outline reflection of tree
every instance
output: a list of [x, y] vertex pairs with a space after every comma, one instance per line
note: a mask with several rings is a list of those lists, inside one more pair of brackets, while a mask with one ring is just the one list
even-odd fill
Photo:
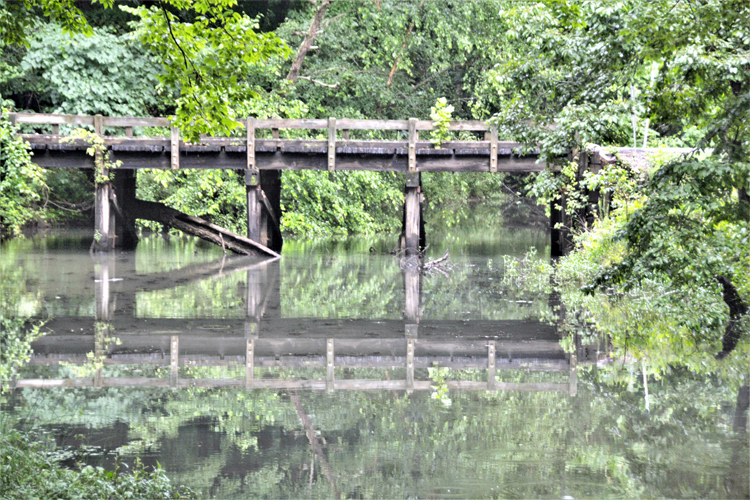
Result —
[[[314, 430], [342, 497], [358, 492], [368, 498], [438, 493], [447, 488], [464, 497], [504, 496], [527, 497], [553, 496], [628, 497], [725, 497], [724, 480], [733, 481], [735, 493], [745, 494], [738, 476], [730, 471], [732, 465], [747, 468], [748, 444], [734, 438], [736, 391], [717, 380], [709, 382], [682, 369], [650, 382], [651, 412], [645, 412], [641, 379], [636, 371], [630, 388], [624, 376], [631, 374], [625, 366], [618, 382], [596, 369], [580, 374], [578, 398], [559, 393], [450, 393], [450, 408], [423, 391], [408, 396], [391, 392], [299, 392], [297, 397]], [[219, 497], [301, 497], [309, 494], [314, 498], [331, 496], [331, 486], [319, 457], [313, 464], [309, 438], [289, 395], [283, 392], [263, 391], [192, 389], [176, 390], [105, 389], [98, 392], [81, 389], [60, 391], [23, 391], [19, 403], [36, 408], [31, 418], [40, 424], [76, 423], [93, 429], [110, 427], [118, 419], [129, 424], [128, 438], [136, 442], [121, 450], [126, 460], [136, 451], [157, 458], [175, 480]], [[556, 375], [503, 371], [503, 380], [529, 382]], [[303, 371], [263, 369], [265, 376], [299, 377]], [[483, 378], [483, 371], [448, 372], [446, 378]], [[376, 374], [363, 371], [344, 376], [372, 377]], [[60, 408], [76, 408], [68, 416], [60, 415]], [[201, 368], [191, 368], [194, 376], [205, 376]]]

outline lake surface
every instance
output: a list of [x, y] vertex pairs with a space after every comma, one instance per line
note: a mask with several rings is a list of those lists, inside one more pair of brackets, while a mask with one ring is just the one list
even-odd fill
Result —
[[60, 233], [9, 242], [0, 248], [0, 282], [4, 317], [44, 321], [31, 358], [18, 372], [15, 390], [0, 395], [0, 423], [34, 429], [59, 460], [129, 468], [137, 461], [163, 467], [173, 480], [211, 498], [748, 498], [750, 475], [746, 410], [742, 391], [714, 376], [701, 376], [679, 369], [645, 380], [636, 361], [606, 359], [606, 340], [565, 337], [554, 327], [561, 307], [544, 282], [508, 287], [505, 265], [548, 262], [548, 233], [543, 227], [493, 227], [479, 221], [469, 230], [428, 233], [427, 260], [440, 258], [450, 243], [450, 264], [424, 275], [390, 253], [396, 237], [286, 242], [281, 260], [270, 262], [229, 256], [196, 240], [155, 235], [144, 238], [135, 252], [90, 256], [90, 234]]

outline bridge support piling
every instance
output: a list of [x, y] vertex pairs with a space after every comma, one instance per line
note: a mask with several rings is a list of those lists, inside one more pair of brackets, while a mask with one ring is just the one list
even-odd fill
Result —
[[110, 206], [110, 199], [112, 192], [112, 185], [108, 182], [96, 183], [95, 194], [95, 227], [94, 240], [92, 244], [92, 250], [96, 252], [104, 252], [113, 250], [115, 240], [114, 236], [115, 218]]
[[[103, 251], [105, 252], [113, 250], [115, 245], [115, 215], [110, 206], [110, 200], [113, 196], [113, 190], [110, 178], [110, 173], [103, 158], [104, 152], [97, 148], [95, 152], [95, 171], [94, 175], [95, 179], [95, 228], [94, 239], [91, 249], [97, 252]], [[95, 134], [102, 138], [104, 133], [103, 120], [102, 115], [94, 115], [93, 120]]]
[[114, 228], [115, 240], [115, 247], [118, 248], [131, 250], [136, 248], [138, 240], [135, 215], [137, 170], [121, 169], [116, 172], [112, 184], [112, 196], [111, 203], [116, 215]]
[[246, 187], [247, 205], [247, 221], [248, 231], [247, 235], [249, 239], [259, 243], [265, 245], [265, 241], [261, 241], [261, 218], [260, 186], [248, 184]]
[[404, 212], [402, 232], [403, 240], [403, 249], [406, 256], [415, 255], [425, 246], [425, 237], [424, 224], [422, 215], [421, 190], [421, 180], [419, 172], [408, 172], [405, 191]]
[[247, 212], [248, 238], [272, 249], [277, 252], [281, 252], [282, 242], [282, 237], [279, 226], [280, 204], [280, 172], [275, 171], [252, 173], [248, 171], [246, 175]]

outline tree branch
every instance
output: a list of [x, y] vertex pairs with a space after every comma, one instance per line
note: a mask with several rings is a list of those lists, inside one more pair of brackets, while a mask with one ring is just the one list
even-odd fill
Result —
[[319, 33], [321, 28], [321, 23], [332, 0], [322, 0], [315, 13], [309, 30], [298, 50], [296, 57], [288, 74], [287, 79], [295, 83], [299, 77], [300, 70], [305, 57], [309, 51], [313, 42]]
[[[181, 52], [186, 70], [190, 70], [191, 66], [193, 72], [196, 76], [197, 80], [200, 82], [202, 79], [200, 74], [195, 66], [192, 61], [188, 58], [186, 53], [181, 46], [177, 40], [173, 32], [171, 22], [169, 18], [169, 14], [164, 5], [163, 2], [159, 2], [159, 5], [164, 15], [167, 25], [170, 37], [175, 45], [179, 50]], [[188, 75], [188, 81], [192, 87], [193, 83]]]
[[310, 78], [310, 77], [303, 76], [299, 76], [298, 79], [301, 79], [306, 80], [311, 82], [328, 88], [335, 89], [339, 88], [339, 81], [334, 84], [330, 84]]
[[[395, 60], [390, 72], [386, 85], [388, 87], [390, 87], [394, 76], [401, 58], [403, 54], [407, 47], [409, 38], [412, 32], [415, 25], [416, 20], [414, 18], [411, 24], [408, 29], [403, 43], [398, 55]], [[424, 0], [421, 0], [419, 7], [421, 9], [424, 3]]]

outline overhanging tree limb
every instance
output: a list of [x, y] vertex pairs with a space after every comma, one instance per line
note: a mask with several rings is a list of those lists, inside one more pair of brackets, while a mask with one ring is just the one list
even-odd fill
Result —
[[332, 0], [322, 0], [316, 10], [309, 30], [298, 50], [296, 57], [286, 78], [294, 83], [298, 80], [300, 70], [304, 60], [320, 30], [322, 21], [328, 8]]

